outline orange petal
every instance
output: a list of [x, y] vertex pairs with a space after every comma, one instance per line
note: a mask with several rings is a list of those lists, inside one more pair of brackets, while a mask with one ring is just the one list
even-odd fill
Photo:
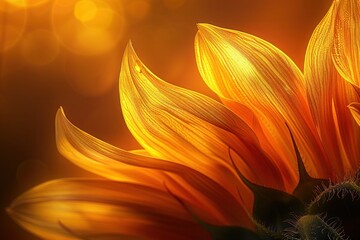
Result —
[[159, 79], [146, 68], [136, 55], [130, 43], [124, 54], [120, 77], [120, 88], [121, 104], [124, 117], [129, 129], [142, 146], [151, 154], [157, 157], [181, 163], [199, 171], [220, 183], [231, 192], [237, 193], [234, 183], [238, 181], [229, 159], [229, 148], [233, 149], [240, 158], [237, 162], [244, 175], [257, 183], [283, 189], [283, 180], [278, 169], [261, 150], [257, 139], [253, 131], [240, 119], [232, 112], [221, 104], [205, 96], [167, 83]]
[[315, 128], [313, 124], [305, 95], [303, 75], [294, 63], [281, 51], [269, 43], [259, 38], [245, 33], [204, 24], [199, 24], [199, 30], [195, 40], [196, 58], [200, 72], [204, 80], [211, 89], [221, 97], [233, 101], [232, 109], [238, 112], [237, 107], [243, 105], [251, 110], [261, 125], [258, 131], [263, 131], [263, 135], [268, 136], [268, 141], [281, 157], [280, 161], [295, 175], [296, 169], [296, 160], [288, 129], [284, 123], [288, 124], [295, 137], [298, 146], [303, 156], [306, 165], [310, 173], [317, 176], [326, 174], [326, 169], [316, 169], [316, 159], [323, 158], [323, 154]]
[[167, 192], [135, 184], [93, 179], [62, 179], [45, 183], [34, 188], [25, 193], [15, 200], [9, 208], [8, 212], [14, 220], [27, 230], [44, 239], [72, 240], [79, 239], [144, 239], [210, 239], [209, 235], [193, 220], [188, 212]]
[[153, 188], [164, 189], [164, 183], [175, 194], [191, 206], [195, 208], [194, 211], [205, 220], [218, 224], [239, 224], [244, 226], [251, 227], [250, 221], [245, 211], [246, 207], [250, 213], [252, 206], [252, 196], [246, 197], [247, 205], [245, 206], [231, 194], [221, 185], [208, 177], [197, 171], [181, 164], [159, 159], [151, 158], [148, 153], [143, 150], [138, 150], [129, 152], [115, 147], [100, 140], [75, 127], [66, 117], [62, 109], [59, 109], [56, 118], [56, 127], [57, 145], [60, 152], [67, 158], [84, 169], [109, 179], [136, 183]]
[[105, 178], [120, 181], [124, 181], [141, 183], [145, 183], [153, 187], [163, 187], [163, 180], [165, 177], [162, 171], [152, 169], [136, 167], [122, 163], [117, 159], [121, 158], [125, 159], [129, 157], [140, 160], [146, 158], [138, 154], [128, 152], [117, 148], [92, 136], [73, 125], [66, 117], [62, 108], [60, 108], [56, 115], [56, 141], [59, 152], [66, 158], [82, 168]]
[[[334, 65], [334, 57], [333, 47], [340, 42], [334, 38], [339, 34], [337, 27], [339, 23], [338, 14], [353, 10], [348, 9], [344, 9], [345, 6], [349, 7], [353, 4], [344, 4], [356, 1], [345, 1], [341, 0], [334, 2], [326, 15], [315, 29], [309, 43], [306, 55], [304, 68], [307, 94], [310, 106], [314, 120], [321, 138], [329, 160], [328, 164], [331, 168], [331, 173], [329, 176], [334, 180], [338, 178], [342, 178], [360, 165], [360, 151], [359, 147], [360, 132], [353, 119], [347, 107], [350, 102], [358, 102], [360, 100], [355, 88], [341, 77]], [[338, 58], [336, 63], [341, 64]], [[339, 65], [338, 68], [346, 69]]]
[[334, 11], [332, 16], [333, 20], [334, 33], [333, 58], [335, 66], [342, 77], [346, 80], [355, 85], [360, 86], [360, 1], [339, 0], [334, 2]]

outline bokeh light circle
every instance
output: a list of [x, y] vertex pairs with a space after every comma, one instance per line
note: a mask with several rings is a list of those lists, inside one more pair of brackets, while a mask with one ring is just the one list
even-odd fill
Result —
[[52, 22], [54, 31], [60, 41], [66, 48], [75, 53], [82, 55], [92, 55], [105, 53], [115, 47], [121, 38], [124, 32], [126, 24], [122, 11], [122, 6], [111, 1], [97, 0], [55, 0], [53, 4], [52, 15]]
[[19, 41], [23, 34], [25, 28], [27, 17], [27, 11], [23, 8], [19, 8], [15, 6], [11, 5], [5, 1], [0, 1], [0, 52], [10, 49], [12, 47]]
[[29, 33], [26, 35], [24, 37], [21, 44], [21, 52], [24, 59], [29, 63], [33, 65], [37, 65], [39, 66], [48, 64], [55, 60], [55, 59], [59, 53], [59, 44], [57, 39], [55, 35], [50, 31], [44, 29], [40, 29]]
[[90, 21], [90, 20], [95, 18], [98, 10], [97, 5], [91, 0], [79, 0], [75, 5], [74, 10], [74, 14], [76, 18], [82, 22], [85, 22]]

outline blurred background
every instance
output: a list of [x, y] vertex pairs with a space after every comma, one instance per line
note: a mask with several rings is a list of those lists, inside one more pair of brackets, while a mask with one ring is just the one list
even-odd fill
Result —
[[64, 177], [88, 175], [86, 172], [74, 166], [57, 153], [54, 138], [54, 119], [57, 109], [62, 105], [69, 119], [76, 125], [87, 132], [114, 145], [126, 149], [134, 149], [139, 147], [128, 131], [122, 118], [118, 94], [118, 77], [123, 51], [130, 38], [141, 60], [157, 75], [168, 82], [215, 97], [207, 88], [201, 79], [196, 67], [193, 46], [193, 41], [197, 30], [195, 23], [205, 22], [254, 34], [276, 45], [286, 53], [302, 68], [306, 46], [313, 30], [331, 4], [331, 0], [230, 0], [226, 1], [214, 0], [0, 0], [0, 179], [1, 198], [0, 203], [0, 239], [19, 240], [28, 240], [37, 239], [20, 228], [6, 215], [5, 208], [13, 199], [24, 191], [47, 180]]

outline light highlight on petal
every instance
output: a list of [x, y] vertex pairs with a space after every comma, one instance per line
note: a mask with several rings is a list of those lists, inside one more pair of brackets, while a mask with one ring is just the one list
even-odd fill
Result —
[[333, 59], [334, 63], [337, 70], [343, 78], [353, 84], [360, 86], [360, 1], [356, 0], [339, 0], [334, 2], [333, 22], [334, 32]]
[[233, 183], [237, 181], [229, 159], [229, 148], [233, 149], [238, 155], [237, 163], [245, 176], [258, 183], [283, 189], [283, 179], [277, 166], [262, 151], [257, 138], [251, 129], [235, 114], [221, 104], [203, 95], [165, 83], [149, 71], [137, 57], [130, 44], [124, 54], [120, 77], [120, 97], [124, 117], [129, 129], [142, 146], [151, 154], [157, 157], [178, 162], [198, 170], [221, 184], [231, 192], [237, 192]]
[[[165, 185], [176, 195], [187, 203], [192, 206], [197, 206], [193, 211], [208, 221], [213, 223], [224, 224], [240, 224], [251, 227], [251, 223], [246, 215], [245, 206], [241, 206], [240, 200], [237, 199], [222, 186], [218, 183], [196, 170], [174, 162], [152, 158], [149, 153], [142, 150], [138, 150], [129, 152], [115, 147], [96, 138], [75, 127], [72, 123], [67, 120], [62, 109], [59, 109], [56, 119], [56, 127], [57, 145], [60, 152], [71, 161], [83, 168], [91, 172], [112, 180], [136, 183], [156, 189], [160, 189], [164, 190]], [[251, 196], [247, 197], [247, 211], [251, 211]]]
[[200, 73], [207, 84], [212, 90], [225, 100], [224, 103], [228, 105], [233, 111], [238, 112], [238, 108], [243, 109], [243, 106], [251, 110], [256, 120], [261, 126], [256, 133], [268, 137], [261, 143], [266, 145], [270, 144], [275, 150], [279, 156], [272, 156], [279, 162], [288, 167], [287, 171], [295, 175], [296, 161], [288, 130], [284, 123], [288, 124], [295, 137], [309, 172], [316, 176], [329, 174], [326, 167], [319, 169], [315, 167], [316, 159], [323, 158], [322, 149], [313, 124], [305, 95], [303, 75], [291, 59], [278, 49], [269, 43], [252, 35], [207, 24], [198, 24], [199, 30], [195, 40], [196, 57]]
[[[339, 73], [334, 64], [334, 47], [340, 43], [334, 36], [343, 34], [347, 35], [350, 29], [338, 28], [341, 20], [337, 17], [353, 11], [349, 8], [359, 1], [348, 1], [338, 0], [334, 2], [326, 15], [315, 29], [311, 38], [306, 52], [304, 70], [307, 94], [310, 108], [319, 134], [329, 160], [329, 164], [332, 174], [331, 178], [334, 180], [341, 176], [347, 175], [360, 165], [360, 151], [359, 147], [360, 132], [353, 119], [347, 106], [352, 102], [359, 102], [359, 96], [355, 88], [345, 80]], [[349, 74], [352, 70], [348, 69], [349, 65], [342, 65], [343, 76], [346, 67]], [[344, 45], [344, 49], [350, 47]], [[337, 54], [349, 54], [344, 52]], [[338, 31], [344, 31], [342, 34]], [[350, 41], [356, 41], [355, 39]]]
[[15, 221], [31, 232], [44, 239], [72, 240], [79, 239], [175, 239], [181, 240], [190, 239], [209, 239], [208, 234], [198, 225], [194, 221], [181, 205], [170, 195], [166, 192], [141, 185], [94, 179], [63, 179], [45, 183], [34, 188], [23, 194], [13, 202], [8, 211]]

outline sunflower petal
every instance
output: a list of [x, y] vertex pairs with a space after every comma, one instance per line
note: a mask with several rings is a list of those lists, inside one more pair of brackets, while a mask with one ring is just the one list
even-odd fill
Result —
[[[331, 169], [332, 174], [330, 177], [334, 180], [339, 176], [345, 176], [353, 169], [359, 166], [360, 162], [359, 158], [360, 154], [359, 143], [360, 132], [354, 121], [348, 108], [348, 104], [352, 102], [359, 102], [359, 96], [355, 87], [343, 79], [344, 77], [349, 79], [351, 71], [346, 64], [355, 63], [356, 59], [350, 59], [353, 57], [346, 54], [347, 63], [344, 62], [346, 52], [349, 46], [344, 47], [340, 52], [340, 43], [338, 38], [343, 38], [347, 33], [340, 33], [341, 29], [337, 29], [341, 21], [338, 17], [354, 10], [349, 9], [356, 1], [341, 1], [334, 1], [328, 12], [316, 28], [309, 42], [305, 58], [304, 70], [308, 100], [315, 123], [321, 138], [329, 160], [327, 163]], [[334, 55], [334, 45], [337, 49], [337, 54]], [[338, 73], [339, 69], [343, 76]], [[338, 65], [338, 70], [334, 63]]]
[[120, 97], [124, 117], [129, 129], [142, 146], [150, 153], [157, 157], [178, 162], [198, 170], [223, 185], [231, 192], [237, 193], [235, 183], [238, 182], [230, 161], [229, 149], [233, 149], [239, 156], [237, 162], [243, 174], [252, 180], [261, 184], [283, 189], [283, 180], [276, 164], [272, 163], [260, 148], [258, 140], [253, 131], [235, 114], [221, 104], [205, 96], [167, 83], [159, 79], [146, 68], [136, 55], [130, 43], [124, 54], [120, 77]]
[[204, 219], [215, 224], [239, 224], [243, 226], [251, 227], [250, 220], [246, 213], [246, 208], [251, 212], [252, 202], [252, 196], [246, 198], [246, 203], [242, 205], [240, 200], [236, 198], [218, 183], [194, 169], [188, 167], [177, 163], [153, 158], [149, 156], [149, 153], [142, 150], [127, 151], [117, 148], [98, 139], [90, 135], [76, 127], [66, 118], [62, 109], [59, 109], [56, 118], [56, 127], [57, 145], [60, 152], [71, 161], [83, 168], [91, 172], [112, 180], [136, 183], [158, 189], [164, 189], [164, 183], [175, 194], [191, 206], [197, 206], [195, 212]]
[[281, 51], [269, 43], [257, 37], [244, 33], [214, 26], [207, 24], [199, 24], [199, 30], [195, 40], [196, 58], [201, 75], [208, 86], [221, 97], [233, 101], [232, 110], [238, 112], [237, 108], [242, 105], [252, 110], [261, 126], [256, 133], [263, 131], [268, 138], [268, 142], [273, 143], [273, 147], [282, 158], [281, 161], [289, 166], [289, 171], [296, 168], [296, 158], [292, 147], [289, 133], [286, 124], [288, 124], [295, 137], [309, 171], [313, 175], [326, 175], [326, 169], [317, 169], [315, 159], [324, 158], [316, 131], [312, 121], [305, 94], [303, 75], [294, 63]]
[[98, 175], [112, 180], [145, 183], [153, 187], [157, 186], [161, 188], [163, 187], [163, 180], [165, 177], [163, 172], [155, 169], [135, 167], [118, 161], [119, 158], [126, 159], [132, 158], [140, 161], [147, 158], [141, 154], [128, 152], [117, 148], [92, 136], [73, 125], [66, 117], [62, 108], [60, 108], [56, 115], [56, 141], [59, 152], [66, 158], [82, 168]]
[[360, 86], [360, 1], [347, 1], [341, 0], [335, 2], [336, 7], [336, 11], [333, 16], [334, 20], [334, 34], [333, 57], [334, 62], [335, 66], [342, 77], [346, 80], [355, 85]]
[[45, 183], [30, 190], [15, 200], [8, 210], [9, 214], [21, 225], [26, 229], [42, 238], [66, 240], [79, 239], [114, 239], [122, 237], [129, 239], [210, 239], [209, 235], [198, 225], [192, 219], [188, 212], [167, 192], [135, 184], [117, 182], [113, 181], [93, 179], [62, 179]]

